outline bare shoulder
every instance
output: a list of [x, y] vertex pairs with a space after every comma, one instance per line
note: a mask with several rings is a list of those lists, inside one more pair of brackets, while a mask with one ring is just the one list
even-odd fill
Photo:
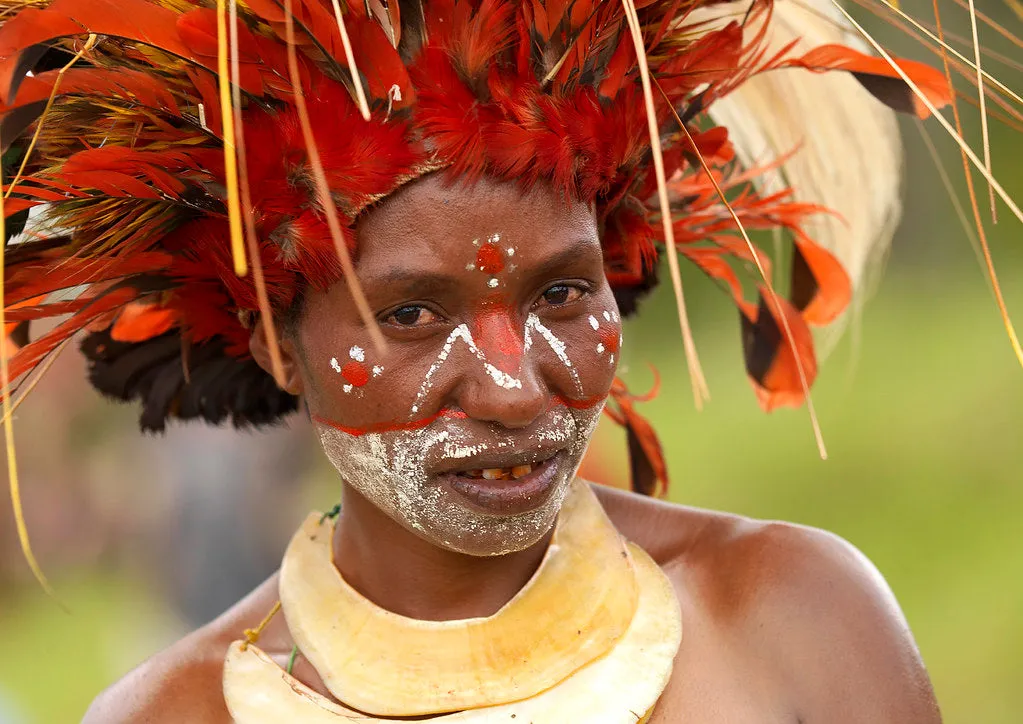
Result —
[[832, 533], [798, 524], [756, 520], [740, 516], [686, 507], [612, 490], [598, 491], [607, 512], [623, 535], [649, 551], [676, 586], [685, 612], [721, 633], [720, 646], [735, 646], [737, 655], [752, 665], [761, 661], [772, 669], [770, 675], [791, 699], [795, 716], [803, 721], [893, 722], [931, 724], [940, 720], [931, 685], [906, 620], [892, 592], [877, 568], [854, 545]]
[[[245, 629], [256, 626], [276, 600], [276, 574], [220, 617], [149, 659], [100, 694], [86, 713], [83, 724], [179, 724], [184, 721], [193, 724], [225, 724], [231, 721], [222, 694], [223, 661], [229, 644], [242, 636]], [[266, 632], [270, 641], [280, 634], [274, 629]]]

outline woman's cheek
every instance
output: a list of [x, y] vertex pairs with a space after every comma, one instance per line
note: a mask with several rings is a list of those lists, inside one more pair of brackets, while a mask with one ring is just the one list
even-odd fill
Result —
[[585, 325], [580, 325], [569, 346], [569, 352], [577, 365], [585, 392], [588, 397], [607, 393], [615, 374], [620, 357], [620, 351], [622, 343], [622, 332], [620, 318], [614, 306], [607, 308], [599, 308], [585, 317]]
[[390, 364], [367, 344], [334, 344], [313, 345], [306, 353], [306, 374], [313, 382], [306, 387], [316, 392], [307, 399], [312, 413], [358, 429], [400, 422], [403, 418], [402, 411], [407, 412], [406, 399], [415, 392], [400, 389], [408, 380], [408, 369], [403, 372], [401, 364]]

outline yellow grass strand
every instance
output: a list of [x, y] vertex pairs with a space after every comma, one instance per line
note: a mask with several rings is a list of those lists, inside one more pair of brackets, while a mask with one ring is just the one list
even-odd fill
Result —
[[32, 137], [28, 147], [25, 152], [18, 170], [4, 195], [5, 199], [10, 197], [16, 186], [19, 183], [40, 135], [46, 118], [54, 103], [65, 73], [77, 63], [88, 51], [94, 47], [98, 39], [98, 35], [90, 34], [82, 48], [59, 70], [46, 104], [38, 120]]
[[237, 10], [237, 0], [229, 0], [229, 32], [234, 121], [238, 152], [239, 174], [239, 187], [247, 252], [252, 266], [253, 278], [260, 314], [266, 335], [271, 362], [271, 373], [278, 385], [284, 381], [284, 374], [278, 337], [268, 297], [263, 270], [258, 248], [258, 241], [252, 212], [251, 193], [247, 171], [247, 160], [242, 113], [241, 93], [239, 80], [240, 70], [238, 43]]
[[353, 81], [354, 88], [358, 105], [363, 118], [368, 121], [370, 117], [370, 110], [352, 48], [343, 16], [339, 0], [332, 0], [333, 8], [347, 62]]
[[949, 174], [934, 142], [922, 121], [917, 119], [916, 125], [930, 157], [935, 166], [942, 184], [949, 198], [956, 216], [974, 251], [978, 264], [986, 276], [987, 270], [979, 238], [975, 229], [970, 223], [965, 210], [956, 192]]
[[677, 309], [696, 407], [702, 409], [703, 402], [709, 398], [709, 391], [698, 357], [687, 313], [674, 237], [671, 211], [667, 191], [666, 181], [655, 109], [644, 45], [637, 12], [633, 0], [622, 0], [636, 50], [643, 89], [659, 198], [668, 264], [677, 304]]
[[988, 72], [979, 68], [964, 55], [936, 35], [918, 21], [903, 11], [888, 0], [877, 0], [896, 13], [904, 20], [912, 25], [931, 40], [953, 55], [970, 69], [982, 74], [988, 84], [995, 87], [1018, 103], [1023, 104], [1023, 98]]
[[[8, 355], [4, 349], [0, 354], [0, 389], [4, 390], [0, 404], [2, 411], [5, 442], [8, 470], [9, 490], [19, 543], [23, 555], [33, 575], [47, 594], [56, 600], [55, 593], [39, 564], [32, 548], [24, 515], [17, 465], [12, 416], [13, 412], [9, 392], [10, 384]], [[0, 243], [5, 244], [0, 250], [0, 330], [6, 330], [6, 305], [4, 299], [6, 228], [4, 196], [0, 195]]]
[[294, 32], [294, 20], [291, 10], [291, 0], [284, 0], [289, 75], [293, 87], [295, 104], [309, 158], [309, 163], [317, 190], [318, 198], [334, 243], [350, 293], [377, 352], [383, 355], [386, 351], [387, 345], [379, 326], [370, 308], [361, 285], [356, 275], [325, 174], [309, 118], [298, 66]]
[[[1015, 202], [987, 169], [969, 146], [926, 96], [876, 40], [851, 16], [837, 0], [831, 0], [835, 7], [844, 15], [851, 25], [890, 65], [925, 106], [959, 147], [963, 153], [985, 177], [1016, 217], [1023, 223], [1023, 213]], [[979, 216], [975, 212], [978, 232], [1001, 317], [1015, 355], [1019, 364], [1023, 368], [1023, 351], [1003, 298]], [[976, 209], [975, 195], [972, 190], [972, 177], [967, 167], [966, 180], [970, 190], [971, 202]], [[953, 110], [956, 114], [955, 105], [953, 99]], [[946, 67], [946, 77], [950, 76]]]
[[230, 85], [227, 22], [227, 0], [217, 0], [217, 10], [218, 86], [223, 132], [223, 140], [230, 241], [235, 272], [239, 276], [246, 276], [247, 267], [242, 229], [238, 182], [237, 156], [235, 134], [235, 118], [232, 108], [232, 101]]
[[992, 185], [998, 195], [1018, 219], [1023, 223], [1023, 212], [1016, 203], [992, 174], [988, 172], [982, 161], [942, 115], [934, 105], [886, 51], [880, 45], [841, 5], [837, 0], [831, 1], [845, 16], [853, 26], [891, 66], [933, 116], [943, 127], [978, 170]]
[[[987, 15], [980, 11], [975, 11], [976, 17], [982, 22], [996, 32], [1018, 47], [1023, 48], [1023, 41], [1004, 28]], [[968, 10], [967, 0], [954, 0], [954, 2], [962, 8]]]
[[[972, 174], [967, 157], [967, 148], [960, 146], [963, 170], [978, 240], [988, 278], [1004, 325], [1018, 361], [1023, 367], [1023, 352], [1007, 309], [992, 259], [977, 201]], [[954, 97], [951, 104], [957, 134], [962, 137], [962, 125], [957, 104]], [[937, 0], [933, 0], [933, 8], [938, 36], [943, 39], [943, 31], [940, 12]], [[944, 72], [947, 80], [951, 84], [951, 76], [947, 52], [942, 54]]]
[[[979, 106], [981, 119], [982, 141], [985, 167], [989, 174], [992, 172], [988, 120], [986, 108], [986, 101], [984, 91], [984, 78], [981, 66], [981, 56], [975, 4], [975, 0], [969, 0], [969, 11], [971, 22], [971, 28], [977, 78]], [[997, 223], [997, 213], [995, 197], [993, 188], [989, 185], [990, 207], [993, 221]]]
[[5, 423], [13, 417], [13, 415], [46, 374], [59, 357], [61, 353], [65, 350], [72, 338], [68, 338], [59, 344], [57, 348], [47, 356], [44, 362], [38, 366], [33, 377], [25, 386], [25, 390], [18, 389], [19, 395], [13, 402], [10, 407], [9, 413], [5, 412], [3, 416], [0, 420], [0, 424]]

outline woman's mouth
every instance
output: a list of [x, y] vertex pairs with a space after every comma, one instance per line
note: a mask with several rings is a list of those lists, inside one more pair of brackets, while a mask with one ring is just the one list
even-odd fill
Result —
[[440, 475], [444, 483], [468, 502], [471, 506], [493, 515], [514, 515], [536, 509], [546, 501], [555, 485], [563, 456], [562, 451], [542, 461], [503, 467], [476, 468]]
[[525, 464], [507, 468], [490, 468], [471, 470], [460, 473], [458, 475], [475, 479], [498, 480], [516, 480], [526, 476], [533, 471], [533, 464]]

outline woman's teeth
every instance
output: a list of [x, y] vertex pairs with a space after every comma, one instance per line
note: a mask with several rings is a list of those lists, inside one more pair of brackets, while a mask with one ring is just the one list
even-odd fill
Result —
[[463, 473], [466, 477], [491, 480], [509, 480], [521, 478], [531, 473], [533, 469], [532, 464], [525, 464], [507, 468], [492, 468], [471, 470]]

